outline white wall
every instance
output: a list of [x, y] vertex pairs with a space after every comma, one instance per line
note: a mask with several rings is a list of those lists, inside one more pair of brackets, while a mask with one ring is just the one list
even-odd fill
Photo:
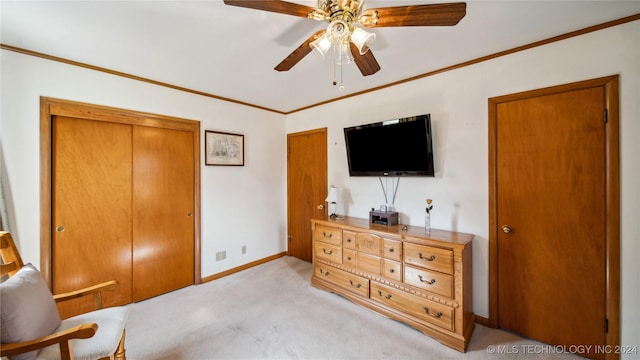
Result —
[[621, 299], [622, 344], [637, 345], [640, 338], [640, 282], [638, 278], [640, 263], [636, 260], [640, 254], [640, 162], [638, 158], [640, 151], [640, 21], [631, 23], [536, 48], [375, 92], [287, 115], [287, 133], [323, 127], [328, 127], [328, 164], [329, 184], [342, 188], [345, 199], [341, 213], [351, 216], [367, 218], [369, 209], [385, 203], [378, 178], [349, 177], [342, 129], [348, 126], [425, 113], [431, 113], [434, 134], [436, 178], [401, 178], [395, 203], [401, 222], [423, 226], [424, 199], [433, 198], [432, 227], [476, 234], [473, 246], [473, 310], [479, 315], [488, 317], [488, 98], [529, 90], [616, 74], [620, 74], [621, 211], [622, 282]]
[[[203, 277], [245, 264], [286, 250], [286, 145], [285, 120], [283, 115], [191, 94], [51, 61], [1, 50], [1, 73], [0, 132], [1, 148], [0, 169], [7, 202], [11, 231], [18, 242], [25, 261], [40, 265], [39, 253], [40, 229], [39, 198], [40, 194], [39, 153], [39, 97], [45, 96], [196, 120], [201, 121], [201, 141], [204, 142], [204, 130], [214, 130], [245, 134], [245, 167], [201, 166], [202, 229], [201, 240]], [[226, 249], [227, 259], [216, 263], [215, 253]], [[241, 255], [242, 245], [247, 245], [247, 254]]]

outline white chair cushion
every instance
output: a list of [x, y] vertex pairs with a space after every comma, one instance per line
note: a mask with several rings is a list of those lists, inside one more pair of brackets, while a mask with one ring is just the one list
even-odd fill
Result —
[[[26, 264], [13, 276], [0, 285], [0, 310], [1, 314], [0, 331], [2, 343], [11, 343], [30, 340], [53, 333], [61, 323], [57, 309], [51, 293], [37, 269], [30, 264]], [[15, 360], [22, 360], [35, 359], [38, 354], [34, 351], [11, 357]]]
[[[83, 314], [63, 320], [56, 331], [64, 330], [76, 326], [88, 323], [94, 323], [98, 324], [98, 329], [96, 333], [93, 337], [86, 339], [80, 339], [72, 340], [72, 346], [74, 354], [76, 360], [94, 360], [112, 355], [116, 351], [124, 330], [128, 315], [128, 308], [123, 306], [106, 308]], [[55, 360], [60, 359], [59, 346], [55, 345], [42, 349], [38, 355], [37, 360]]]

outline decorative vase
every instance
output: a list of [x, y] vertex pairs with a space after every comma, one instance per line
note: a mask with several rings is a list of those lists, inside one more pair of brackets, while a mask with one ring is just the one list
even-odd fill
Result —
[[430, 235], [431, 231], [430, 214], [429, 212], [426, 212], [425, 217], [425, 233], [426, 235]]

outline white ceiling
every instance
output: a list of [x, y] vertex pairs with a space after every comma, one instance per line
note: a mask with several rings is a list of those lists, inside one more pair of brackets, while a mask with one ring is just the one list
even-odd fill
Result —
[[[467, 1], [467, 14], [456, 27], [406, 27], [369, 29], [378, 35], [372, 50], [381, 67], [380, 72], [364, 78], [354, 64], [344, 69], [345, 90], [341, 92], [331, 84], [333, 73], [332, 62], [312, 52], [288, 72], [278, 72], [272, 69], [314, 32], [325, 27], [326, 23], [297, 17], [225, 5], [221, 0], [209, 1], [12, 1], [0, 0], [1, 27], [0, 40], [2, 44], [89, 64], [279, 111], [286, 112], [411, 77], [494, 53], [620, 18], [640, 13], [640, 1]], [[407, 1], [367, 0], [364, 8], [448, 2], [423, 0]], [[297, 3], [315, 7], [316, 0], [290, 0]]]

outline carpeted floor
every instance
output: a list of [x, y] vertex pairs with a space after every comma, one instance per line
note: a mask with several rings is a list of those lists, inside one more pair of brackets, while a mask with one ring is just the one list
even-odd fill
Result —
[[512, 359], [579, 359], [572, 354], [558, 354], [559, 349], [521, 338], [509, 333], [477, 325], [466, 354], [451, 349], [407, 326], [377, 314], [334, 294], [310, 287], [311, 264], [292, 257], [285, 257], [199, 286], [192, 286], [141, 302], [129, 305], [130, 317], [127, 328], [127, 359], [135, 360], [281, 359]]

